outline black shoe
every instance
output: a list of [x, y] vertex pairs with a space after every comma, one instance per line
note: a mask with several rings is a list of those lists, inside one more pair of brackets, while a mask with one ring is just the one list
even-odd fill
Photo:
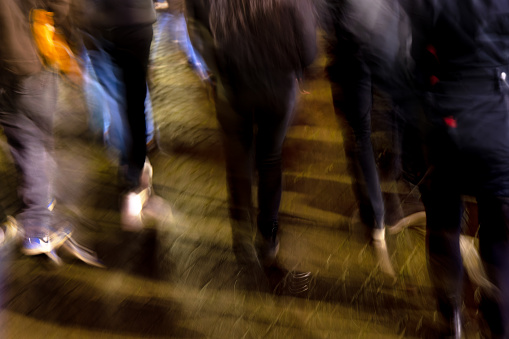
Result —
[[442, 337], [444, 338], [451, 339], [461, 339], [462, 335], [462, 331], [461, 316], [459, 309], [455, 309], [452, 314], [451, 318], [447, 319], [446, 321], [446, 325], [447, 327], [444, 332]]
[[446, 301], [439, 301], [439, 313], [441, 317], [439, 325], [439, 338], [456, 339], [460, 339], [462, 336], [462, 329], [461, 312], [460, 307], [452, 302]]
[[244, 237], [237, 237], [233, 239], [233, 251], [235, 255], [238, 264], [240, 268], [246, 267], [256, 266], [260, 266], [256, 253], [256, 251], [251, 240]]
[[274, 220], [270, 234], [267, 236], [263, 235], [259, 229], [255, 241], [257, 254], [261, 264], [266, 267], [272, 266], [274, 263], [279, 250], [279, 238], [277, 234], [278, 228], [278, 222]]

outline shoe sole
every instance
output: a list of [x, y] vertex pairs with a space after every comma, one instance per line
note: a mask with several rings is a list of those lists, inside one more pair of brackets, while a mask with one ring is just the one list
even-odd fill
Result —
[[63, 245], [62, 248], [67, 250], [71, 254], [85, 263], [89, 265], [94, 266], [100, 268], [106, 268], [106, 266], [99, 260], [94, 252], [83, 246], [77, 243], [73, 238], [69, 238]]

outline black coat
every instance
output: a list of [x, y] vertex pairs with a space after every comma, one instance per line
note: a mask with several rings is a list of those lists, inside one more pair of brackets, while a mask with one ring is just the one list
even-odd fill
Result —
[[[270, 34], [276, 39], [293, 39], [294, 47], [290, 48], [276, 56], [278, 46], [271, 42], [272, 39], [256, 39], [257, 35], [252, 32], [246, 37], [236, 35], [232, 38], [240, 44], [226, 43], [214, 40], [210, 24], [210, 18], [211, 0], [186, 0], [186, 11], [191, 23], [191, 37], [195, 45], [202, 46], [197, 49], [202, 53], [210, 69], [218, 75], [223, 84], [232, 89], [245, 88], [259, 89], [271, 87], [288, 87], [288, 82], [294, 82], [296, 77], [303, 69], [311, 64], [317, 54], [316, 35], [316, 18], [310, 1], [303, 0], [295, 1], [283, 1], [282, 5], [289, 14], [292, 25], [286, 25], [287, 30], [271, 30]], [[281, 18], [276, 16], [263, 15], [260, 19], [263, 23], [255, 22], [251, 23], [261, 30], [267, 30], [267, 26]], [[198, 32], [197, 37], [193, 38], [193, 31]], [[241, 49], [244, 48], [249, 48], [250, 52]], [[279, 60], [271, 64], [275, 59]]]
[[[446, 173], [457, 182], [462, 183], [461, 188], [471, 195], [480, 193], [508, 197], [509, 193], [509, 89], [507, 77], [509, 73], [509, 2], [498, 0], [410, 0], [405, 5], [412, 22], [412, 55], [415, 60], [416, 77], [419, 81], [427, 104], [428, 130], [426, 141], [429, 149], [429, 160], [437, 172]], [[430, 53], [436, 60], [430, 68]]]
[[91, 19], [91, 25], [95, 27], [114, 27], [136, 25], [151, 24], [156, 21], [156, 16], [154, 6], [152, 0], [79, 0], [81, 1], [85, 1], [88, 12], [86, 16]]
[[471, 78], [483, 81], [496, 75], [496, 67], [506, 67], [509, 63], [509, 2], [498, 0], [401, 0], [407, 12], [411, 18], [412, 26], [412, 56], [416, 62], [418, 69], [428, 69], [430, 47], [433, 51], [438, 61], [432, 72], [440, 81], [467, 81]]

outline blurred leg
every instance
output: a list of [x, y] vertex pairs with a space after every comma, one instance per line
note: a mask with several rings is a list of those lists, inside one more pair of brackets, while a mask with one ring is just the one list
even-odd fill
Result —
[[252, 241], [253, 234], [252, 219], [252, 194], [253, 142], [253, 121], [252, 114], [249, 110], [243, 111], [234, 111], [230, 104], [223, 98], [216, 99], [216, 109], [218, 120], [223, 132], [223, 146], [226, 163], [227, 183], [229, 207], [229, 213], [232, 227], [233, 249], [238, 261], [241, 265], [256, 262], [256, 257]]
[[104, 124], [101, 127], [107, 143], [120, 151], [121, 155], [120, 163], [123, 164], [127, 163], [127, 148], [131, 143], [130, 138], [127, 132], [127, 122], [124, 116], [125, 105], [124, 92], [124, 86], [119, 79], [119, 69], [112, 62], [110, 56], [103, 50], [99, 49], [88, 51], [91, 65], [89, 75], [90, 80], [88, 84], [86, 92], [90, 113]]
[[350, 161], [349, 168], [354, 180], [354, 192], [359, 202], [361, 219], [369, 228], [383, 228], [384, 207], [379, 178], [375, 161], [371, 138], [371, 85], [368, 73], [357, 78], [357, 83], [353, 80], [347, 82], [340, 88], [338, 84], [332, 84], [333, 101], [336, 113], [341, 122], [343, 119], [343, 132], [345, 151]]
[[340, 23], [336, 23], [334, 37], [331, 42], [330, 51], [330, 62], [328, 68], [335, 112], [342, 126], [345, 150], [349, 163], [350, 173], [355, 182], [353, 188], [359, 203], [360, 216], [364, 224], [372, 229], [383, 229], [384, 207], [380, 184], [371, 141], [371, 114], [373, 97], [371, 72], [363, 57], [362, 51], [356, 41]]
[[53, 118], [56, 108], [56, 76], [52, 73], [43, 71], [35, 75], [24, 77], [19, 77], [2, 95], [0, 99], [0, 121], [6, 134], [15, 163], [21, 175], [21, 181], [19, 189], [19, 193], [24, 205], [22, 212], [18, 215], [18, 220], [24, 228], [26, 237], [43, 237], [48, 235], [51, 226], [50, 213], [47, 208], [51, 195], [51, 178], [48, 171], [51, 161], [50, 150], [53, 142], [52, 131]]
[[138, 187], [141, 173], [145, 162], [146, 154], [146, 135], [145, 102], [147, 91], [147, 86], [146, 82], [151, 40], [153, 34], [152, 25], [145, 25], [141, 26], [118, 27], [108, 32], [106, 38], [113, 43], [113, 47], [109, 52], [115, 65], [121, 70], [123, 82], [125, 87], [126, 113], [126, 117], [128, 122], [131, 140], [131, 144], [128, 148], [127, 170], [126, 177], [128, 189], [133, 189]]
[[479, 235], [480, 241], [480, 253], [484, 263], [486, 271], [490, 280], [495, 286], [497, 290], [483, 291], [483, 297], [481, 307], [485, 319], [489, 325], [494, 338], [506, 338], [509, 334], [509, 198], [483, 196], [478, 198], [478, 202], [480, 225]]
[[438, 303], [438, 307], [446, 326], [445, 331], [452, 335], [459, 335], [459, 308], [461, 304], [462, 292], [463, 267], [459, 244], [459, 238], [461, 229], [462, 203], [459, 195], [447, 180], [440, 180], [432, 173], [427, 186], [421, 187], [422, 200], [425, 206], [427, 222], [427, 236], [426, 240], [428, 256], [428, 267], [430, 278], [434, 286]]
[[263, 236], [268, 238], [271, 234], [273, 222], [277, 221], [282, 191], [282, 147], [294, 108], [296, 97], [296, 81], [292, 81], [289, 88], [282, 87], [278, 92], [274, 99], [269, 98], [263, 107], [256, 111], [255, 115], [258, 129], [256, 139], [256, 161], [259, 179], [258, 184], [258, 201], [259, 213], [257, 222], [258, 228]]
[[150, 93], [147, 86], [147, 92], [145, 102], [145, 108], [146, 132], [146, 140], [147, 144], [153, 140], [154, 140], [156, 131], [155, 130], [155, 125], [154, 121], [152, 104], [151, 99]]

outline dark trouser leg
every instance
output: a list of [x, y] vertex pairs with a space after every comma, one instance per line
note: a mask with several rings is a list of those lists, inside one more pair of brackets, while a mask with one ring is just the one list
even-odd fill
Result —
[[122, 73], [122, 77], [125, 87], [126, 109], [126, 113], [131, 139], [131, 144], [128, 148], [128, 167], [126, 176], [128, 189], [133, 189], [138, 187], [141, 173], [145, 162], [146, 154], [146, 131], [145, 108], [145, 101], [147, 90], [146, 83], [147, 71], [149, 59], [151, 42], [153, 34], [152, 25], [142, 25], [140, 26], [118, 27], [106, 33], [106, 38], [111, 41], [114, 45], [111, 50], [107, 50], [110, 54], [114, 63], [119, 67]]
[[4, 208], [1, 204], [0, 206], [0, 222], [2, 222], [6, 219], [7, 215], [6, 216]]
[[449, 190], [450, 184], [446, 181], [434, 181], [433, 176], [429, 185], [421, 187], [422, 199], [426, 210], [427, 226], [427, 235], [426, 239], [428, 259], [428, 266], [430, 278], [435, 288], [438, 302], [439, 310], [447, 321], [451, 321], [454, 315], [454, 311], [459, 308], [461, 300], [461, 290], [463, 275], [463, 267], [459, 244], [459, 237], [461, 229], [462, 205], [459, 193], [455, 192], [454, 189]]
[[252, 242], [253, 235], [252, 220], [252, 204], [253, 132], [253, 122], [252, 113], [248, 111], [244, 112], [238, 112], [234, 111], [229, 103], [223, 98], [216, 98], [216, 110], [218, 119], [223, 131], [223, 146], [226, 163], [227, 182], [229, 205], [229, 211], [232, 229], [233, 245], [233, 249], [240, 264], [245, 264], [257, 260]]
[[53, 116], [56, 109], [56, 94], [57, 87], [56, 76], [52, 73], [44, 71], [35, 75], [15, 79], [0, 97], [0, 121], [6, 134], [15, 163], [20, 173], [20, 181], [19, 193], [24, 205], [24, 209], [18, 216], [18, 220], [24, 228], [27, 237], [35, 237], [47, 235], [50, 227], [50, 213], [47, 208], [51, 196], [50, 188], [51, 182], [48, 170], [51, 163], [51, 157], [49, 150], [52, 146], [52, 132]]
[[345, 151], [350, 161], [350, 171], [355, 181], [354, 192], [359, 202], [362, 221], [370, 228], [383, 228], [384, 207], [380, 184], [371, 141], [371, 104], [372, 96], [370, 75], [365, 65], [361, 64], [355, 65], [355, 61], [351, 61], [352, 70], [348, 71], [341, 86], [332, 82], [333, 101], [336, 113], [340, 120], [346, 120], [346, 124], [343, 123], [343, 131]]
[[256, 160], [259, 178], [258, 187], [258, 201], [259, 213], [257, 221], [258, 228], [264, 237], [271, 236], [273, 223], [277, 221], [282, 192], [282, 148], [286, 133], [293, 112], [296, 96], [295, 83], [289, 88], [282, 88], [276, 102], [274, 102], [274, 107], [257, 110], [256, 115], [258, 130], [256, 138]]
[[395, 107], [390, 97], [379, 90], [375, 89], [373, 95], [374, 105], [380, 108], [373, 111], [371, 115], [372, 125], [372, 133], [377, 135], [374, 145], [374, 152], [378, 160], [378, 171], [382, 188], [382, 193], [385, 210], [385, 225], [394, 225], [404, 216], [398, 191], [397, 190], [397, 183], [401, 175], [401, 143], [400, 136], [403, 126], [399, 117], [400, 113], [399, 109]]
[[479, 235], [480, 241], [480, 253], [484, 263], [486, 271], [490, 280], [495, 286], [497, 290], [483, 291], [483, 295], [481, 307], [485, 320], [489, 324], [493, 338], [505, 338], [509, 337], [509, 198], [495, 197], [478, 197], [478, 202], [480, 225]]

